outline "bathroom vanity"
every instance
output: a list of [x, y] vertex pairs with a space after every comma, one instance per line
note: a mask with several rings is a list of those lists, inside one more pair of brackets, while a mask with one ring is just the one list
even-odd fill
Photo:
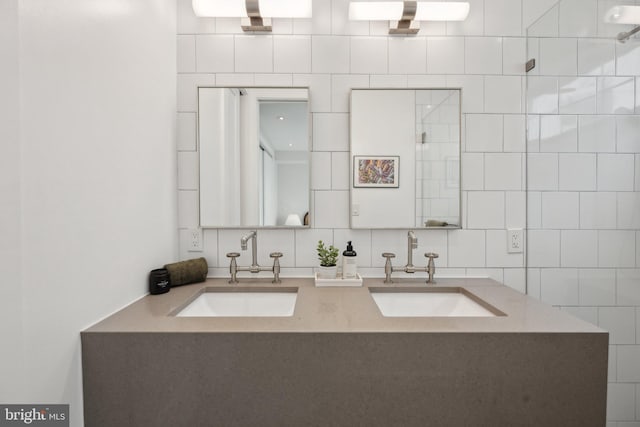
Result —
[[[312, 279], [286, 278], [278, 286], [262, 279], [247, 279], [231, 286], [226, 279], [209, 279], [205, 283], [174, 288], [167, 294], [145, 297], [81, 333], [85, 424], [93, 426], [504, 426], [605, 426], [606, 406], [608, 333], [489, 279], [439, 279], [437, 285], [425, 285], [423, 281], [401, 280], [388, 286], [380, 279], [365, 279], [363, 287], [315, 287]], [[199, 296], [217, 291], [295, 294], [293, 312], [274, 316], [176, 316]], [[431, 293], [438, 291], [462, 294], [488, 310], [488, 315], [421, 315], [386, 312], [386, 317], [374, 300], [374, 294]]]

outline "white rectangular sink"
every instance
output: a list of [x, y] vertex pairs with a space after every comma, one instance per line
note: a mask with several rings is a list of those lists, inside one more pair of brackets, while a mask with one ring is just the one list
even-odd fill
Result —
[[370, 288], [370, 293], [383, 316], [388, 317], [494, 317], [504, 314], [462, 288]]
[[289, 317], [293, 315], [297, 298], [297, 288], [225, 288], [215, 289], [209, 288], [190, 303], [176, 314], [177, 317]]

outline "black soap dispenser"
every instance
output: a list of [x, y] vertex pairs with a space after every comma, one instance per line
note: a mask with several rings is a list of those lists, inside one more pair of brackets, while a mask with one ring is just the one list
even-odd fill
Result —
[[357, 278], [357, 264], [356, 259], [357, 253], [353, 249], [352, 242], [348, 241], [347, 247], [343, 254], [342, 277], [344, 279], [353, 279]]

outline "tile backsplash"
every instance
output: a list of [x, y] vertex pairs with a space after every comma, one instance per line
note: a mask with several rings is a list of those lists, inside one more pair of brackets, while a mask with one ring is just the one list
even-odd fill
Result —
[[[274, 19], [273, 33], [268, 35], [243, 34], [238, 19], [198, 19], [193, 14], [190, 0], [178, 0], [178, 126], [180, 255], [183, 259], [201, 255], [186, 251], [187, 229], [198, 227], [198, 164], [196, 134], [196, 89], [199, 85], [306, 86], [310, 88], [312, 123], [312, 229], [288, 230], [260, 230], [258, 234], [259, 263], [270, 264], [269, 251], [282, 251], [283, 275], [311, 275], [316, 264], [315, 245], [320, 238], [342, 249], [348, 239], [353, 241], [357, 252], [360, 271], [369, 275], [382, 275], [384, 262], [381, 252], [396, 252], [396, 264], [406, 263], [406, 230], [349, 230], [349, 96], [351, 88], [462, 88], [462, 191], [463, 230], [439, 231], [418, 231], [419, 247], [416, 254], [432, 251], [440, 254], [437, 264], [438, 273], [459, 276], [488, 276], [524, 292], [525, 284], [524, 255], [507, 253], [506, 228], [525, 228], [525, 164], [524, 67], [526, 51], [523, 23], [532, 21], [534, 12], [529, 2], [497, 0], [472, 0], [469, 18], [463, 23], [423, 23], [418, 37], [388, 37], [386, 22], [349, 22], [347, 0], [315, 1], [312, 20]], [[228, 276], [227, 252], [238, 251], [243, 230], [206, 229], [204, 233], [204, 255], [210, 264], [210, 276]], [[243, 251], [239, 263], [247, 263], [248, 253]]]

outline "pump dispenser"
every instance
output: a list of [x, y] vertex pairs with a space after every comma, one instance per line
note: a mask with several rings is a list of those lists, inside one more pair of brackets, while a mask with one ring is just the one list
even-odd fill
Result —
[[342, 277], [344, 279], [353, 279], [357, 278], [357, 265], [356, 258], [357, 254], [353, 249], [352, 242], [348, 241], [347, 247], [343, 254]]

